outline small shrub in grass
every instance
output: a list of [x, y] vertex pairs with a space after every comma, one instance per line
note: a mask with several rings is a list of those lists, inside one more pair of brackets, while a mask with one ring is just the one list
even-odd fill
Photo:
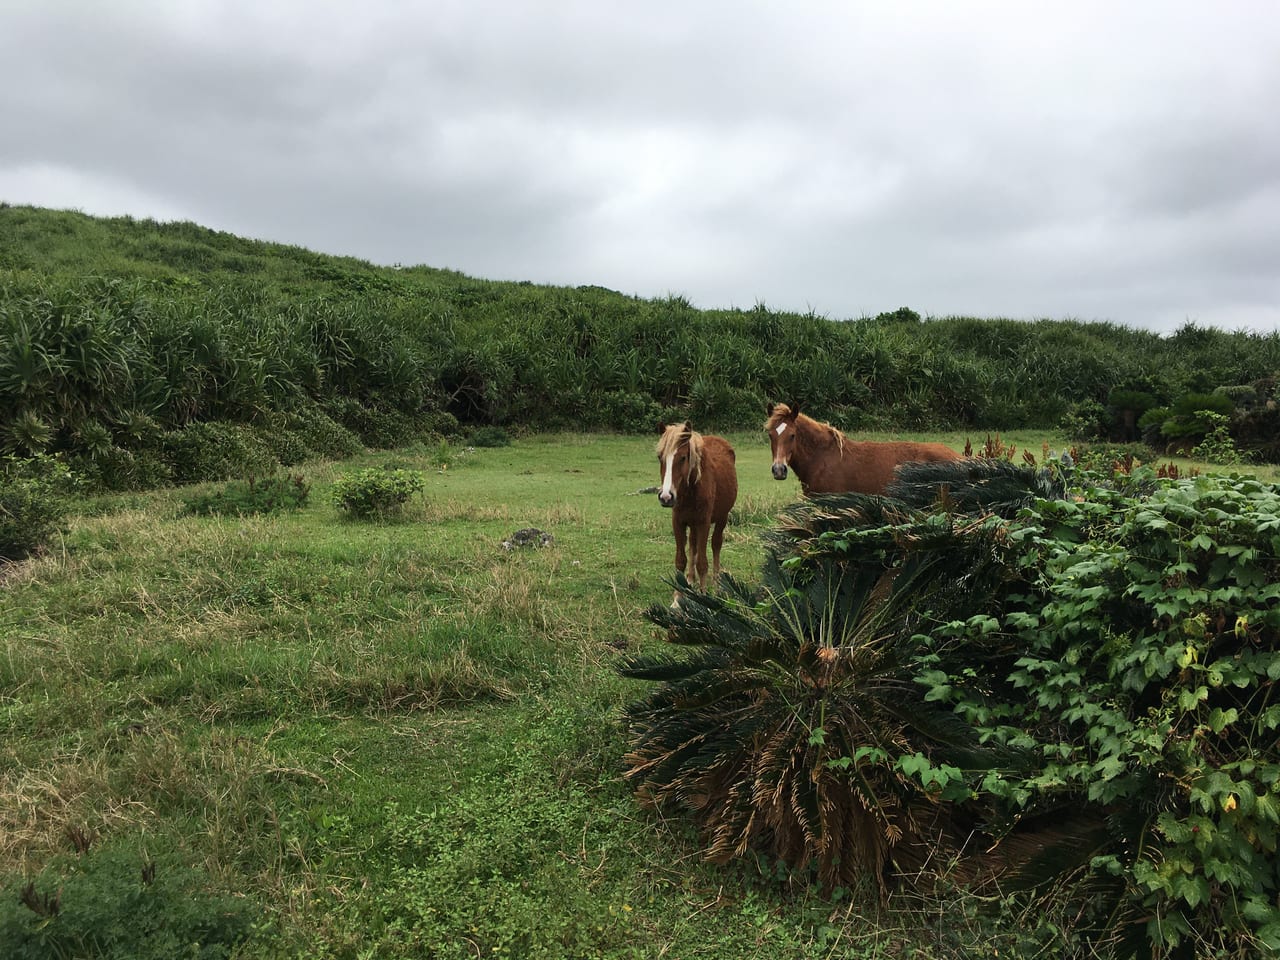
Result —
[[0, 461], [0, 559], [11, 560], [23, 558], [41, 548], [60, 526], [68, 511], [68, 498], [77, 486], [77, 480], [65, 464], [46, 455], [28, 459], [8, 458]]
[[438, 470], [446, 471], [463, 463], [475, 450], [475, 446], [454, 446], [446, 439], [441, 439], [432, 446], [423, 445], [418, 448], [429, 464]]
[[305, 505], [309, 497], [310, 488], [301, 475], [290, 475], [285, 477], [251, 478], [246, 481], [234, 481], [219, 490], [186, 499], [182, 513], [186, 515], [229, 515], [233, 516], [281, 512], [298, 509]]
[[205, 876], [171, 856], [152, 858], [118, 846], [88, 852], [63, 871], [50, 866], [32, 880], [9, 878], [0, 901], [0, 955], [8, 960], [93, 957], [97, 960], [170, 960], [179, 956], [193, 960], [222, 960], [233, 956], [251, 937], [259, 911], [250, 900], [212, 891]]
[[341, 478], [333, 485], [332, 498], [335, 505], [348, 516], [358, 519], [384, 518], [397, 515], [411, 496], [424, 489], [425, 483], [424, 475], [419, 471], [406, 469], [389, 469], [369, 468]]

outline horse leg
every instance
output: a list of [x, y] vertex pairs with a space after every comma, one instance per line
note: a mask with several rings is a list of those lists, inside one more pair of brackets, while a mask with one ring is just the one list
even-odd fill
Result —
[[713, 557], [713, 587], [719, 588], [721, 574], [720, 557], [725, 531], [725, 523], [715, 524], [712, 534], [711, 544]]
[[693, 562], [696, 570], [699, 589], [705, 593], [708, 567], [707, 554], [707, 543], [710, 524], [700, 522], [692, 527], [691, 531], [692, 539]]
[[[676, 546], [675, 559], [675, 567], [677, 574], [685, 575], [688, 562], [686, 551], [686, 536], [689, 529], [687, 524], [677, 518], [673, 512], [672, 523]], [[677, 590], [673, 594], [672, 607], [678, 606], [680, 595]]]

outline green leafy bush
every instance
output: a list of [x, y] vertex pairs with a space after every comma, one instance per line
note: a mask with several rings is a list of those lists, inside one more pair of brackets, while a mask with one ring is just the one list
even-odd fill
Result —
[[316, 404], [310, 403], [281, 414], [279, 420], [281, 428], [299, 438], [311, 455], [331, 460], [341, 460], [361, 452], [364, 446], [357, 435], [335, 420]]
[[219, 490], [185, 499], [182, 513], [188, 515], [245, 515], [282, 512], [299, 509], [308, 502], [310, 488], [301, 475], [290, 475], [286, 477], [251, 478], [246, 481], [234, 481]]
[[1107, 418], [1107, 411], [1102, 404], [1092, 400], [1085, 400], [1071, 406], [1058, 425], [1060, 430], [1070, 439], [1080, 441], [1091, 440], [1100, 436], [1103, 431], [1103, 424]]
[[370, 468], [339, 478], [335, 483], [331, 494], [334, 504], [349, 516], [359, 519], [384, 518], [398, 514], [411, 496], [425, 488], [425, 479], [420, 471], [405, 469], [389, 469]]
[[347, 396], [327, 401], [326, 407], [331, 416], [358, 436], [363, 444], [371, 448], [388, 449], [405, 446], [418, 437], [419, 429], [412, 416], [387, 405], [377, 404], [367, 405]]
[[287, 426], [283, 417], [276, 415], [268, 415], [252, 425], [253, 432], [271, 452], [273, 456], [280, 465], [287, 467], [297, 466], [314, 455], [301, 435]]
[[74, 454], [69, 457], [69, 464], [89, 491], [126, 491], [151, 489], [167, 486], [173, 482], [173, 471], [158, 448], [145, 447], [132, 449], [113, 446], [97, 455]]
[[153, 860], [117, 846], [89, 852], [63, 871], [50, 866], [29, 882], [10, 878], [0, 899], [0, 955], [9, 960], [48, 960], [52, 958], [93, 958], [97, 960], [170, 960], [180, 957], [196, 960], [228, 960], [249, 940], [260, 912], [250, 900], [212, 891], [207, 877], [172, 856], [160, 856]]
[[602, 393], [593, 415], [600, 426], [627, 432], [648, 433], [663, 421], [663, 406], [647, 394], [631, 391], [613, 390]]
[[[913, 872], [944, 846], [943, 858], [959, 849], [973, 823], [944, 804], [970, 793], [962, 772], [981, 751], [976, 739], [913, 683], [915, 632], [967, 608], [972, 597], [988, 595], [1004, 574], [990, 520], [954, 522], [873, 497], [821, 497], [791, 509], [772, 543], [759, 591], [748, 591], [730, 579], [723, 599], [689, 590], [681, 579], [679, 607], [652, 606], [647, 615], [684, 654], [644, 654], [624, 658], [619, 667], [624, 676], [658, 682], [656, 689], [625, 711], [633, 745], [624, 759], [625, 773], [643, 804], [683, 807], [693, 814], [710, 841], [706, 855], [717, 863], [763, 850], [795, 871], [812, 870], [824, 884], [885, 883], [895, 871]], [[1022, 499], [1035, 476], [1026, 469], [997, 463], [990, 472], [1017, 474]]]
[[280, 465], [266, 443], [248, 425], [220, 422], [202, 422], [165, 433], [163, 443], [166, 458], [172, 466], [174, 481], [180, 484], [268, 475], [274, 473]]
[[1232, 400], [1227, 395], [1215, 394], [1189, 393], [1179, 398], [1172, 407], [1169, 418], [1161, 425], [1161, 435], [1168, 440], [1175, 441], [1186, 438], [1199, 439], [1208, 434], [1215, 426], [1210, 415], [1230, 416], [1234, 408]]
[[1237, 448], [1230, 431], [1228, 417], [1206, 411], [1202, 414], [1208, 423], [1211, 429], [1201, 442], [1191, 450], [1192, 456], [1211, 463], [1222, 465], [1238, 465], [1244, 462], [1245, 458]]
[[1280, 489], [1250, 479], [1202, 477], [1159, 484], [1148, 497], [1089, 485], [1065, 500], [1041, 501], [1008, 531], [1018, 548], [1009, 565], [1023, 573], [975, 615], [921, 638], [932, 651], [920, 660], [930, 702], [950, 702], [983, 741], [1019, 752], [1020, 762], [973, 773], [973, 784], [1004, 813], [1000, 848], [1021, 853], [1004, 883], [1059, 883], [1071, 876], [1086, 878], [1073, 892], [1098, 942], [1119, 941], [1127, 952], [1246, 957], [1280, 949], [1280, 874], [1275, 870], [1280, 819], [1280, 709], [1273, 699], [1280, 668]]
[[28, 459], [6, 458], [0, 461], [0, 559], [10, 560], [20, 559], [40, 549], [60, 527], [68, 511], [68, 497], [77, 488], [77, 480], [65, 463], [46, 456], [40, 456]]

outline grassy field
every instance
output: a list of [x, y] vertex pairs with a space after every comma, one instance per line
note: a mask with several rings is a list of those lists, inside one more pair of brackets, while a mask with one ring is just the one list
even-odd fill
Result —
[[[673, 551], [668, 515], [646, 489], [659, 481], [650, 437], [533, 435], [501, 449], [414, 448], [301, 468], [313, 494], [303, 511], [277, 517], [207, 518], [180, 515], [185, 489], [90, 500], [46, 555], [0, 570], [0, 871], [8, 905], [34, 880], [36, 892], [63, 888], [61, 911], [49, 931], [78, 922], [137, 936], [138, 887], [168, 891], [161, 911], [181, 942], [213, 938], [242, 912], [233, 957], [877, 957], [1014, 955], [1033, 942], [1035, 923], [1012, 912], [979, 921], [976, 902], [940, 897], [881, 904], [852, 890], [828, 898], [782, 882], [778, 864], [707, 865], [687, 824], [639, 809], [618, 776], [625, 743], [618, 712], [641, 688], [612, 672], [617, 652], [659, 644], [641, 611], [669, 598]], [[723, 559], [728, 572], [752, 581], [763, 557], [759, 536], [799, 487], [771, 480], [767, 441], [756, 433], [734, 436], [741, 489]], [[336, 477], [375, 463], [425, 470], [428, 487], [397, 523], [344, 522], [326, 496]], [[552, 533], [556, 543], [546, 549], [503, 550], [501, 540], [529, 525]], [[1043, 437], [1015, 434], [1003, 439], [1040, 453]], [[22, 909], [0, 912], [0, 937]], [[144, 879], [148, 863], [173, 884]], [[76, 921], [76, 897], [95, 909]]]

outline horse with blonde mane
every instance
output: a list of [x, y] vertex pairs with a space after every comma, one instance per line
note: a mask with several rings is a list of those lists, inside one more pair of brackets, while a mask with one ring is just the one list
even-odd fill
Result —
[[789, 469], [794, 471], [805, 495], [845, 492], [883, 495], [892, 481], [898, 464], [909, 463], [961, 460], [963, 456], [944, 444], [902, 441], [880, 442], [850, 440], [839, 430], [827, 423], [821, 423], [800, 412], [798, 407], [779, 403], [771, 406], [764, 428], [768, 432], [773, 455], [772, 474], [776, 480], [785, 480]]
[[[736, 457], [732, 446], [721, 437], [703, 435], [692, 430], [690, 421], [679, 424], [659, 426], [660, 438], [656, 447], [662, 481], [658, 497], [661, 506], [672, 509], [672, 528], [676, 543], [675, 568], [705, 592], [708, 568], [707, 545], [709, 536], [712, 550], [713, 585], [720, 577], [720, 556], [727, 519], [737, 497]], [[678, 592], [672, 602], [678, 601]]]

